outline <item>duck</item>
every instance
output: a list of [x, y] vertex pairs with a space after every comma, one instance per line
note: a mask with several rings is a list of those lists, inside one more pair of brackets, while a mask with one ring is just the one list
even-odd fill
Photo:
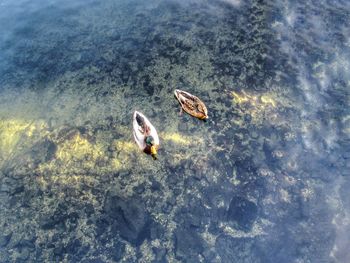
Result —
[[142, 112], [135, 111], [133, 114], [133, 133], [134, 139], [136, 143], [141, 150], [147, 154], [150, 154], [155, 161], [157, 158], [157, 151], [159, 147], [160, 142], [159, 141], [159, 137], [156, 129], [146, 117], [146, 116], [141, 113]]
[[180, 114], [182, 114], [182, 110], [183, 110], [189, 114], [199, 119], [206, 121], [208, 118], [208, 113], [207, 109], [205, 105], [198, 97], [191, 94], [185, 91], [179, 89], [175, 89], [174, 94], [181, 106], [181, 109]]

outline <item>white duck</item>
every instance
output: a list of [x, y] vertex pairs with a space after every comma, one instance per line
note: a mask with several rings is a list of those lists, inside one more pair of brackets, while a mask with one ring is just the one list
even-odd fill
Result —
[[159, 147], [159, 138], [156, 130], [149, 120], [141, 113], [137, 111], [135, 111], [133, 115], [133, 133], [134, 139], [137, 144], [141, 150], [142, 150], [146, 153], [152, 155], [153, 159], [157, 159], [157, 150]]

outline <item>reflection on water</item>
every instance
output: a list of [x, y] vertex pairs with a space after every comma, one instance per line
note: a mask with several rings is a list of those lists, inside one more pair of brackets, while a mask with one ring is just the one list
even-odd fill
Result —
[[[350, 201], [348, 196], [350, 135], [349, 18], [350, 5], [343, 1], [286, 1], [280, 3], [265, 1], [192, 0], [142, 1], [16, 1], [0, 0], [0, 227], [0, 262], [9, 262], [308, 262], [348, 262]], [[157, 161], [140, 152], [132, 140], [132, 113], [139, 109], [149, 118], [159, 132], [161, 144]], [[204, 123], [186, 114], [179, 116], [179, 106], [172, 92], [177, 88], [187, 90], [201, 98], [209, 108], [209, 121]]]

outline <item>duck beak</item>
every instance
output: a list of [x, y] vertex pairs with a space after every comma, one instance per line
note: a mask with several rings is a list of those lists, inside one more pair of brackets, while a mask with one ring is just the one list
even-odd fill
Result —
[[174, 94], [175, 98], [179, 100], [179, 96], [177, 88], [174, 92]]
[[204, 116], [204, 117], [200, 119], [203, 120], [205, 122], [207, 122], [208, 118], [208, 116]]
[[155, 161], [157, 158], [157, 151], [155, 147], [156, 146], [151, 146], [151, 155]]

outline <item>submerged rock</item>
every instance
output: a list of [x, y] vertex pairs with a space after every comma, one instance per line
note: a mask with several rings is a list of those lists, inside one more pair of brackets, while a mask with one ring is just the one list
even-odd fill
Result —
[[257, 217], [257, 208], [256, 204], [242, 197], [238, 196], [234, 197], [233, 197], [230, 203], [229, 208], [227, 212], [227, 220], [234, 223], [234, 225], [237, 229], [241, 230], [246, 231], [246, 232], [250, 230]]
[[47, 162], [53, 158], [56, 152], [57, 148], [56, 144], [50, 140], [46, 139], [44, 141], [40, 142], [32, 147], [31, 152], [34, 159], [35, 157], [35, 161], [33, 162], [40, 163]]
[[146, 239], [149, 237], [150, 233], [149, 224], [150, 226], [150, 218], [141, 201], [136, 198], [125, 199], [116, 195], [112, 195], [107, 197], [104, 206], [104, 210], [108, 217], [108, 221], [112, 227], [112, 231], [117, 231], [122, 238], [137, 246], [141, 244]]

